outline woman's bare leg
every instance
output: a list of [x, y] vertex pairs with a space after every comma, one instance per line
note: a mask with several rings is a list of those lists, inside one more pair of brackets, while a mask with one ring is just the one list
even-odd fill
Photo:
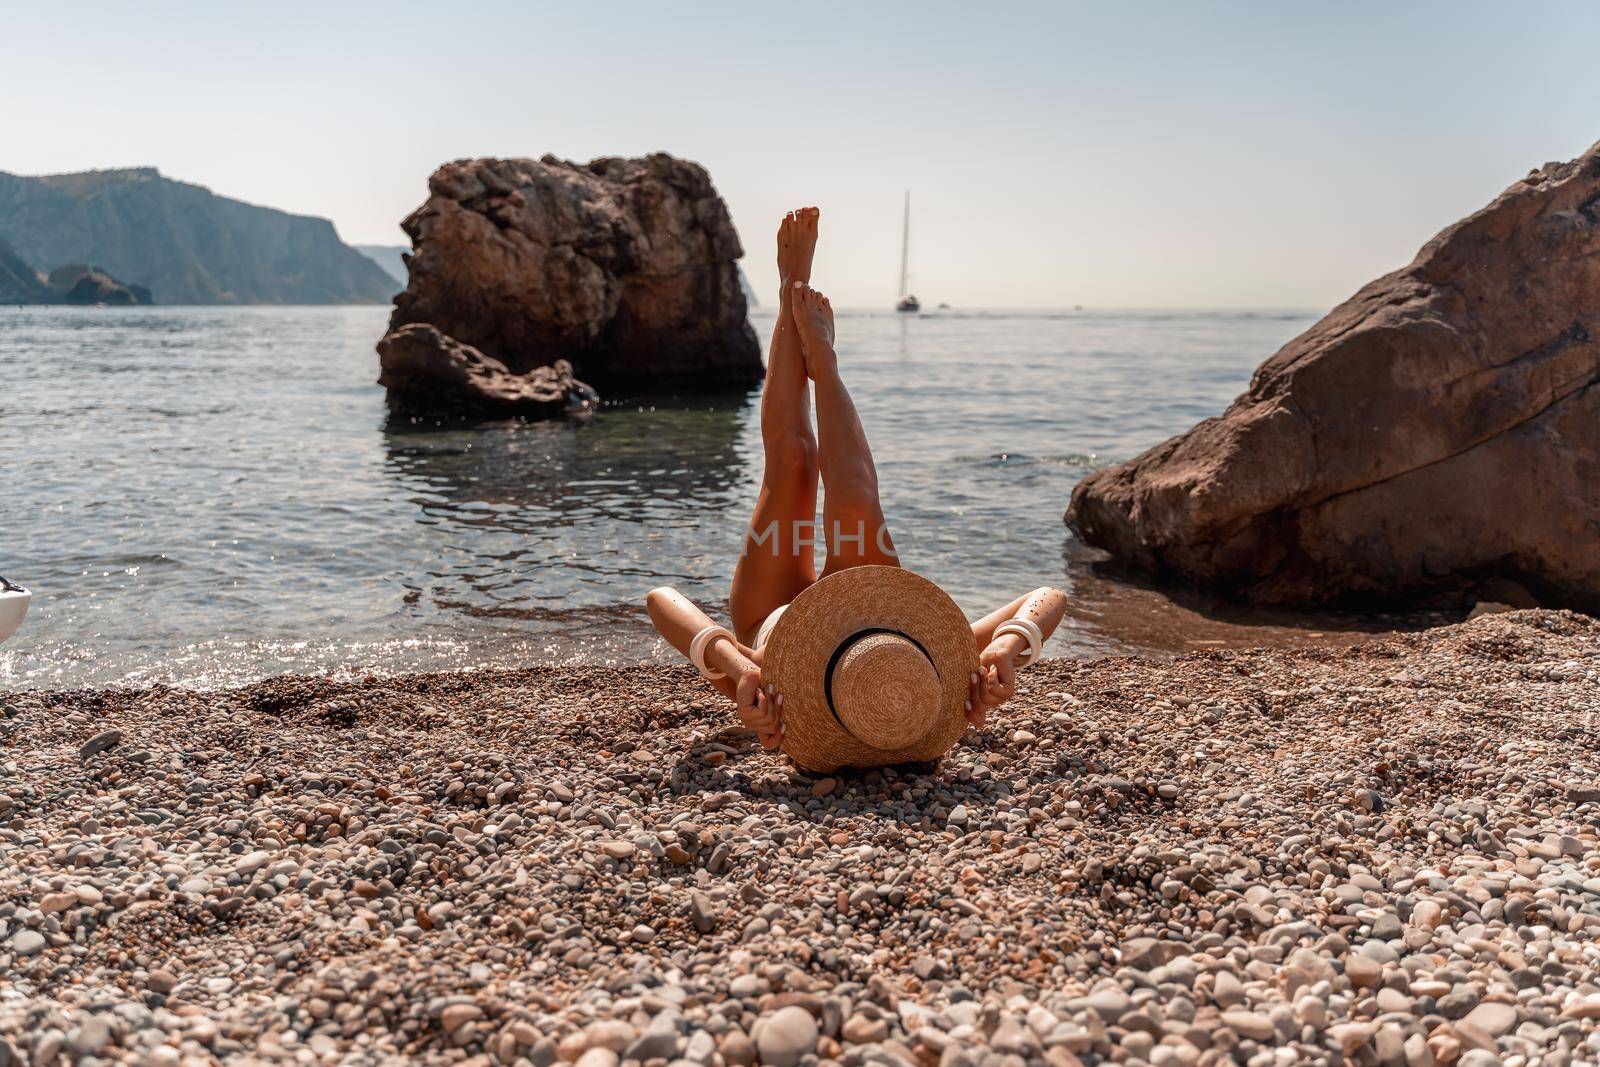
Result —
[[819, 441], [819, 471], [824, 488], [823, 533], [828, 551], [824, 575], [857, 565], [900, 565], [881, 509], [875, 465], [860, 417], [838, 371], [832, 308], [825, 296], [808, 287], [795, 291], [793, 312], [804, 353], [807, 370], [815, 384]]
[[817, 232], [818, 210], [805, 207], [784, 217], [778, 235], [778, 259], [782, 296], [772, 339], [760, 408], [765, 463], [763, 479], [730, 591], [730, 612], [735, 633], [748, 645], [766, 617], [816, 580], [814, 549], [818, 478], [818, 442], [811, 426], [809, 388], [804, 360], [791, 311], [796, 282], [808, 283]]

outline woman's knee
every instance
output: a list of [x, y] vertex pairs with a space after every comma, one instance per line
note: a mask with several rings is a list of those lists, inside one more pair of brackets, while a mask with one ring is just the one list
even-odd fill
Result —
[[815, 478], [818, 467], [818, 447], [815, 438], [809, 434], [798, 432], [783, 432], [765, 440], [766, 477], [770, 480], [776, 476], [789, 480], [797, 480]]

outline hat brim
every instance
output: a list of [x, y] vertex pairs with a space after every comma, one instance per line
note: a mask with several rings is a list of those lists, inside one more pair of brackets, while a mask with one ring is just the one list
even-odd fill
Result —
[[[763, 650], [762, 679], [783, 695], [784, 749], [803, 770], [822, 772], [847, 767], [869, 767], [938, 759], [954, 745], [967, 726], [964, 709], [971, 674], [978, 669], [977, 651], [970, 624], [954, 601], [929, 579], [897, 567], [864, 566], [845, 569], [816, 582], [797, 596], [778, 620]], [[860, 631], [879, 629], [899, 631], [923, 647], [940, 678], [938, 705], [918, 711], [927, 716], [927, 729], [913, 744], [886, 751], [866, 744], [846, 730], [827, 702], [827, 671], [839, 647]]]

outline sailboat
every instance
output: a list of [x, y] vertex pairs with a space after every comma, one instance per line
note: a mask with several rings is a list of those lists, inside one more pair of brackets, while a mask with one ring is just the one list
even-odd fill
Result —
[[919, 313], [921, 306], [920, 301], [913, 295], [908, 292], [909, 211], [909, 189], [905, 196], [902, 249], [901, 266], [900, 264], [899, 298], [896, 305], [896, 311], [905, 313]]

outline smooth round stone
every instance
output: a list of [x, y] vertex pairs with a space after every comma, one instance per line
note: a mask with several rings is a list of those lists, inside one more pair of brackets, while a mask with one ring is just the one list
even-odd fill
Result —
[[1380, 1012], [1408, 1012], [1412, 1006], [1412, 999], [1404, 993], [1396, 989], [1386, 987], [1379, 990], [1376, 996], [1376, 1003]]
[[861, 1015], [852, 1015], [843, 1025], [840, 1036], [847, 1045], [859, 1045], [880, 1043], [886, 1039], [889, 1031], [887, 1021], [881, 1018], [871, 1018]]
[[1270, 1040], [1275, 1036], [1276, 1028], [1270, 1019], [1253, 1011], [1243, 1010], [1231, 1010], [1222, 1013], [1221, 1020], [1223, 1024], [1243, 1037], [1260, 1042]]
[[1493, 1037], [1499, 1037], [1509, 1032], [1517, 1025], [1518, 1013], [1515, 1005], [1491, 1001], [1481, 1002], [1465, 1016], [1462, 1021], [1480, 1028]]
[[108, 750], [121, 742], [124, 736], [121, 730], [113, 728], [101, 732], [93, 736], [80, 747], [80, 758], [86, 760], [101, 752]]
[[771, 1067], [797, 1067], [801, 1059], [815, 1051], [819, 1036], [818, 1027], [810, 1012], [799, 1006], [788, 1006], [761, 1020], [755, 1043], [760, 1062]]
[[46, 942], [44, 935], [34, 930], [24, 930], [16, 932], [12, 939], [12, 947], [16, 954], [23, 957], [29, 956], [41, 950]]
[[1345, 974], [1352, 987], [1358, 989], [1368, 987], [1377, 983], [1381, 974], [1382, 966], [1377, 960], [1363, 954], [1350, 954], [1345, 961]]
[[1119, 990], [1111, 989], [1103, 989], [1090, 994], [1084, 1002], [1087, 1007], [1094, 1010], [1101, 1020], [1109, 1024], [1117, 1021], [1131, 1008], [1131, 1002], [1128, 996]]
[[638, 1037], [638, 1031], [634, 1026], [624, 1020], [614, 1019], [603, 1019], [590, 1024], [584, 1031], [585, 1044], [587, 1049], [602, 1048], [620, 1054]]

